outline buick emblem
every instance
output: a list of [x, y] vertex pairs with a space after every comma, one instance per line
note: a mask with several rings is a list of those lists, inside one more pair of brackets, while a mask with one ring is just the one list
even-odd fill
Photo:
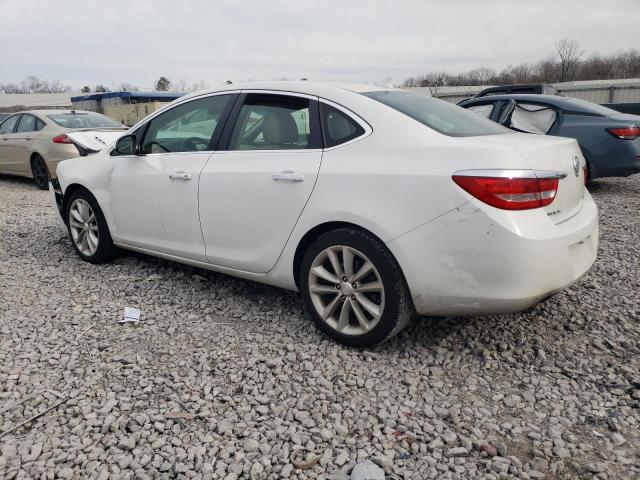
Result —
[[577, 156], [574, 156], [573, 162], [573, 166], [574, 172], [576, 177], [578, 177], [580, 173], [580, 164], [579, 160]]

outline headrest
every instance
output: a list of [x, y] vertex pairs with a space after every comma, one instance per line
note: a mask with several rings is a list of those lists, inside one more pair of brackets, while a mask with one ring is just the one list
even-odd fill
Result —
[[291, 115], [284, 110], [277, 109], [270, 112], [264, 118], [263, 134], [264, 140], [273, 145], [283, 145], [297, 142], [299, 138], [297, 125]]

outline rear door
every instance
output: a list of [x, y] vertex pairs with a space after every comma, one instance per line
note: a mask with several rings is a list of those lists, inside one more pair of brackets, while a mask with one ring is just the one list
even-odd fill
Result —
[[22, 114], [15, 133], [13, 137], [13, 142], [15, 149], [16, 171], [19, 173], [27, 173], [31, 172], [30, 159], [31, 146], [37, 134], [39, 123], [36, 117], [30, 114]]
[[222, 149], [213, 155], [203, 170], [200, 179], [199, 208], [207, 259], [212, 264], [250, 272], [265, 273], [275, 265], [315, 185], [322, 156], [322, 147], [317, 98], [293, 93], [248, 91], [242, 94], [223, 133]]
[[15, 173], [19, 172], [19, 160], [18, 148], [15, 141], [15, 131], [21, 116], [19, 113], [6, 119], [0, 126], [0, 171], [8, 173]]

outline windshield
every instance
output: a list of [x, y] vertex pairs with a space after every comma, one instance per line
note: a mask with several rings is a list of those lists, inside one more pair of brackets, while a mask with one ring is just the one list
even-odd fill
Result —
[[503, 134], [510, 133], [507, 129], [474, 113], [450, 103], [430, 97], [409, 92], [395, 91], [376, 91], [362, 94], [388, 106], [441, 133], [449, 136], [460, 137]]
[[123, 128], [123, 125], [110, 119], [104, 115], [92, 112], [71, 112], [67, 113], [48, 114], [48, 117], [61, 127], [73, 129], [78, 128]]

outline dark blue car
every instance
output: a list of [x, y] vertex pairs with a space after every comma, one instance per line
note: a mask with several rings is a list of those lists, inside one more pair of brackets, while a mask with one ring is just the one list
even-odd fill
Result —
[[640, 116], [626, 114], [586, 101], [553, 95], [525, 95], [510, 94], [488, 96], [463, 100], [457, 105], [471, 110], [511, 129], [522, 132], [575, 138], [578, 142], [588, 165], [590, 179], [619, 176], [628, 176], [640, 172]]

